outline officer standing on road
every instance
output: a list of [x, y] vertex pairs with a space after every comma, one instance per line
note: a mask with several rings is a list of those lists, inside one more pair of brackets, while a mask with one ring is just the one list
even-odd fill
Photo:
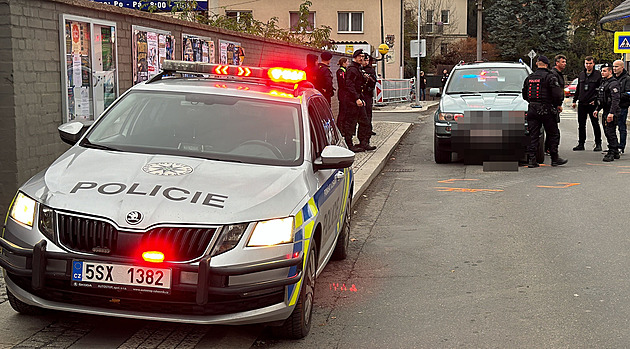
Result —
[[[556, 55], [554, 58], [555, 65], [551, 71], [556, 77], [561, 88], [564, 88], [565, 82], [564, 76], [562, 72], [566, 66], [566, 56], [562, 55]], [[559, 124], [560, 120], [560, 114], [563, 110], [562, 103], [563, 105], [563, 100], [556, 106], [556, 119]], [[550, 154], [550, 143], [548, 135], [545, 141], [545, 152]]]
[[617, 136], [616, 131], [618, 116], [620, 112], [619, 104], [620, 98], [620, 90], [618, 81], [614, 77], [612, 70], [612, 64], [608, 63], [604, 63], [601, 68], [602, 82], [598, 90], [598, 104], [593, 114], [596, 119], [601, 109], [602, 111], [602, 121], [604, 132], [608, 142], [608, 151], [602, 160], [605, 162], [610, 162], [620, 158], [619, 153]]
[[620, 112], [618, 117], [619, 137], [619, 152], [624, 153], [627, 135], [627, 125], [626, 125], [628, 113], [628, 107], [630, 107], [630, 76], [624, 68], [624, 62], [621, 60], [617, 60], [613, 62], [613, 68], [614, 76], [618, 81], [620, 89]]
[[330, 62], [332, 58], [332, 54], [326, 51], [321, 54], [321, 61], [318, 65], [317, 70], [317, 79], [315, 87], [319, 90], [326, 99], [331, 106], [331, 98], [334, 94], [333, 80], [332, 73], [330, 69]]
[[[353, 54], [353, 60], [348, 67], [346, 73], [346, 85], [348, 93], [346, 97], [346, 125], [344, 133], [344, 139], [350, 150], [357, 152], [361, 152], [367, 150], [373, 150], [377, 148], [369, 144], [371, 133], [371, 128], [366, 115], [365, 104], [362, 94], [362, 88], [365, 83], [364, 76], [361, 70], [364, 57], [364, 53], [362, 49], [358, 49]], [[360, 143], [356, 145], [353, 145], [352, 137], [356, 128], [358, 122], [358, 136]]]
[[366, 115], [370, 124], [371, 131], [371, 135], [375, 135], [375, 132], [373, 132], [372, 121], [373, 96], [377, 78], [375, 69], [374, 69], [373, 65], [375, 61], [372, 56], [366, 55], [363, 64], [363, 71], [365, 82], [362, 90], [363, 98], [365, 102]]
[[597, 98], [597, 90], [601, 83], [601, 73], [594, 69], [594, 58], [591, 56], [587, 56], [584, 63], [585, 69], [578, 75], [578, 82], [573, 99], [572, 107], [575, 109], [577, 103], [578, 133], [578, 145], [573, 148], [574, 151], [580, 151], [585, 150], [584, 146], [586, 139], [586, 123], [588, 117], [590, 119], [594, 134], [595, 140], [595, 146], [593, 151], [601, 151], [601, 130], [597, 119], [593, 115], [596, 106]]
[[524, 99], [529, 102], [527, 114], [528, 129], [531, 139], [530, 144], [527, 149], [528, 155], [528, 168], [534, 168], [539, 166], [536, 157], [541, 129], [543, 125], [550, 141], [550, 153], [553, 167], [566, 164], [567, 160], [560, 158], [558, 153], [559, 137], [559, 133], [558, 124], [556, 120], [556, 114], [557, 106], [563, 101], [563, 91], [559, 84], [556, 76], [548, 69], [550, 62], [546, 56], [539, 56], [536, 63], [538, 68], [536, 71], [525, 79], [522, 94]]
[[337, 96], [339, 103], [339, 113], [336, 122], [343, 136], [345, 132], [344, 121], [343, 121], [346, 113], [345, 110], [345, 100], [347, 93], [345, 78], [346, 70], [349, 63], [347, 57], [341, 57], [338, 62], [339, 67], [336, 72], [337, 86]]
[[306, 71], [306, 75], [307, 81], [308, 81], [312, 83], [314, 87], [317, 87], [317, 79], [318, 71], [317, 67], [318, 63], [318, 59], [317, 55], [313, 54], [307, 54], [306, 59], [306, 66], [304, 69], [305, 73]]

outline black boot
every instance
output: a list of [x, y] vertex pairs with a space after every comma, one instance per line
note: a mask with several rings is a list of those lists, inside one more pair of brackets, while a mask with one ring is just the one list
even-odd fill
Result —
[[552, 153], [551, 156], [552, 160], [551, 165], [555, 167], [556, 166], [558, 166], [566, 164], [568, 161], [568, 160], [560, 158], [558, 154], [559, 153]]
[[606, 162], [611, 162], [615, 160], [614, 152], [610, 151], [604, 156], [603, 161]]
[[371, 151], [376, 149], [376, 146], [373, 146], [368, 143], [362, 143], [358, 145], [363, 148], [363, 149], [367, 151]]
[[583, 151], [585, 150], [584, 143], [585, 142], [579, 142], [578, 145], [573, 148], [573, 151]]
[[528, 158], [528, 168], [534, 168], [539, 167], [539, 165], [536, 159], [536, 156], [534, 155], [529, 155]]
[[614, 159], [620, 159], [620, 152], [617, 148], [617, 150], [615, 150], [613, 155], [614, 157]]
[[602, 151], [601, 143], [596, 143], [594, 148], [593, 151], [596, 152]]

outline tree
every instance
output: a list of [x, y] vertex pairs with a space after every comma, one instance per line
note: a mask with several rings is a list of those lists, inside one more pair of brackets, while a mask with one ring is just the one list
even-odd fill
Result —
[[[453, 66], [461, 61], [468, 62], [476, 61], [476, 56], [477, 42], [476, 38], [467, 38], [460, 40], [453, 45], [454, 48], [445, 55], [435, 57], [432, 62], [435, 66]], [[483, 60], [491, 61], [496, 60], [499, 56], [498, 52], [496, 49], [495, 45], [486, 42], [482, 42]]]
[[566, 7], [566, 0], [496, 0], [489, 8], [486, 15], [489, 40], [497, 45], [502, 58], [512, 60], [525, 59], [528, 52], [532, 49], [538, 53], [553, 56], [564, 51], [568, 47], [567, 30], [569, 22]]

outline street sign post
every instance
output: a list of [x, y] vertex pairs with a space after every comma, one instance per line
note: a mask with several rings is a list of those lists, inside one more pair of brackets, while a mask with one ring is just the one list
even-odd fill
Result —
[[614, 37], [614, 52], [617, 53], [630, 53], [630, 32], [615, 32]]
[[533, 68], [533, 58], [536, 57], [537, 54], [536, 53], [534, 50], [531, 50], [528, 54], [528, 55], [530, 59], [530, 68], [534, 69]]
[[420, 45], [418, 45], [418, 40], [411, 40], [410, 43], [410, 58], [426, 57], [426, 39], [421, 39], [420, 41]]

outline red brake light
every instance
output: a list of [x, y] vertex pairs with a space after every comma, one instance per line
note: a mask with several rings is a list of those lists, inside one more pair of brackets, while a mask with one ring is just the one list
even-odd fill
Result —
[[164, 253], [163, 253], [159, 251], [146, 251], [142, 253], [142, 257], [144, 261], [149, 262], [156, 263], [160, 263], [164, 261]]

